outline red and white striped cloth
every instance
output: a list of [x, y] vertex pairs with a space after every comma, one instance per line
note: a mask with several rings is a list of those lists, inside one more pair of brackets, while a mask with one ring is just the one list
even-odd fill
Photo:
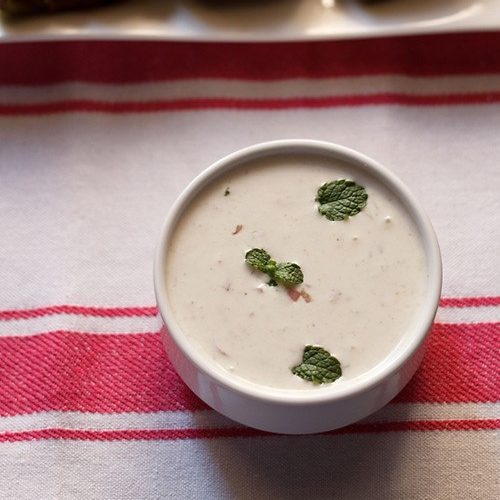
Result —
[[[203, 499], [248, 498], [495, 499], [500, 496], [499, 473], [500, 261], [500, 32], [305, 43], [247, 44], [212, 44], [137, 42], [90, 42], [6, 44], [0, 46], [0, 474], [0, 499], [151, 499], [164, 498]], [[273, 436], [239, 426], [205, 407], [180, 381], [162, 350], [152, 288], [152, 255], [163, 217], [178, 193], [193, 176], [224, 154], [256, 142], [295, 137], [322, 139], [359, 149], [394, 170], [418, 196], [433, 220], [443, 250], [445, 290], [423, 365], [411, 383], [391, 404], [366, 420], [336, 432], [314, 436]]]

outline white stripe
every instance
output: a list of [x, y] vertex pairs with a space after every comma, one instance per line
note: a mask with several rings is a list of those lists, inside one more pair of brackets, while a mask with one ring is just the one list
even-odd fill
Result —
[[[19, 415], [8, 417], [0, 417], [0, 432], [15, 432], [57, 428], [76, 430], [128, 430], [197, 429], [239, 427], [243, 427], [212, 410], [202, 410], [195, 412], [169, 411], [150, 413], [136, 413], [102, 414], [75, 412], [44, 412], [27, 415]], [[362, 421], [370, 423], [400, 421], [429, 420], [475, 420], [500, 418], [500, 403], [455, 403], [451, 404], [417, 403], [406, 404], [399, 403], [388, 405]]]
[[152, 83], [126, 84], [95, 84], [79, 82], [41, 86], [0, 86], [0, 103], [24, 103], [51, 102], [72, 99], [94, 99], [114, 102], [198, 98], [228, 98], [249, 99], [336, 96], [388, 93], [393, 92], [418, 95], [500, 91], [500, 75], [487, 75], [432, 77], [413, 77], [394, 75], [305, 79], [301, 78], [271, 81], [244, 81], [220, 79], [190, 79]]
[[386, 406], [374, 414], [363, 420], [365, 422], [407, 421], [420, 420], [465, 420], [488, 419], [495, 419], [500, 418], [500, 403], [449, 403], [445, 404], [433, 403], [394, 403]]
[[67, 314], [58, 314], [56, 315], [46, 316], [24, 319], [5, 321], [0, 321], [0, 336], [29, 336], [51, 331], [62, 330], [86, 333], [108, 334], [112, 333], [121, 334], [158, 332], [161, 326], [160, 318], [156, 317], [97, 317]]
[[[97, 317], [69, 314], [59, 314], [47, 316], [7, 321], [0, 321], [0, 337], [15, 336], [30, 336], [48, 332], [61, 330], [79, 333], [108, 334], [118, 334], [153, 333], [158, 332], [161, 326], [161, 320], [157, 317]], [[450, 308], [439, 308], [436, 318], [436, 322], [443, 323], [467, 323], [500, 322], [500, 306], [487, 306], [485, 307]]]
[[74, 412], [44, 412], [27, 415], [18, 415], [10, 417], [0, 417], [0, 432], [13, 432], [37, 430], [51, 428], [60, 428], [74, 430], [105, 430], [166, 429], [234, 427], [239, 425], [212, 410], [203, 410], [195, 412], [166, 411], [151, 413], [135, 413], [105, 414]]
[[22, 303], [32, 305], [70, 304], [109, 305], [120, 304], [153, 305], [152, 262], [157, 239], [167, 211], [179, 193], [191, 179], [214, 161], [242, 147], [262, 141], [295, 137], [306, 137], [334, 142], [359, 150], [381, 162], [402, 179], [421, 202], [434, 224], [443, 254], [444, 273], [443, 296], [500, 295], [497, 264], [500, 253], [500, 199], [496, 187], [499, 174], [496, 141], [490, 137], [500, 128], [500, 105], [434, 108], [380, 107], [309, 110], [301, 109], [271, 114], [254, 111], [236, 114], [226, 112], [128, 115], [75, 114], [39, 117], [0, 118], [0, 205], [2, 237], [0, 248], [0, 305], [2, 309], [15, 309]]
[[489, 323], [496, 322], [500, 322], [500, 306], [481, 306], [479, 307], [455, 308], [439, 308], [436, 317], [436, 322], [443, 323], [479, 323], [484, 322]]

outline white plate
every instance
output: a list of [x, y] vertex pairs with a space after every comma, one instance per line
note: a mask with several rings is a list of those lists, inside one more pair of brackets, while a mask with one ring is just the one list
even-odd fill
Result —
[[47, 15], [12, 21], [0, 20], [0, 41], [11, 41], [53, 39], [143, 39], [216, 41], [221, 40], [244, 41], [330, 39], [407, 34], [500, 29], [500, 0], [142, 0], [136, 0], [84, 11]]

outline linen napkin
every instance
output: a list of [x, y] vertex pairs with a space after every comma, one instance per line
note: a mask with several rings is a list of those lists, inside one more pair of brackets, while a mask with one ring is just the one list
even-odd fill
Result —
[[[58, 498], [99, 499], [213, 498], [492, 499], [499, 497], [498, 474], [500, 290], [499, 286], [500, 190], [500, 32], [305, 43], [228, 44], [156, 42], [50, 42], [0, 45], [0, 167], [0, 499]], [[404, 391], [381, 411], [345, 429], [314, 436], [273, 436], [238, 425], [209, 409], [190, 392], [176, 374], [160, 344], [152, 281], [153, 252], [164, 216], [178, 194], [193, 177], [217, 159], [246, 145], [284, 137], [320, 139], [352, 147], [374, 158], [399, 175], [420, 200], [433, 222], [441, 245], [444, 268], [443, 296], [422, 367]]]

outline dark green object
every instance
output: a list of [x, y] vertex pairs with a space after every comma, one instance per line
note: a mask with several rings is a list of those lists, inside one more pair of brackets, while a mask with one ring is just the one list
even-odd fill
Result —
[[320, 346], [308, 345], [304, 348], [302, 363], [292, 369], [292, 373], [302, 378], [315, 384], [331, 383], [338, 379], [342, 374], [341, 364], [338, 359], [333, 356], [326, 350]]
[[301, 268], [297, 264], [293, 263], [286, 262], [277, 264], [274, 276], [274, 278], [277, 282], [285, 285], [286, 286], [297, 285], [302, 283], [304, 278]]
[[319, 203], [318, 210], [320, 214], [325, 216], [329, 221], [341, 221], [357, 214], [366, 206], [368, 196], [364, 188], [353, 181], [344, 179], [340, 179], [332, 182], [325, 183], [318, 189], [317, 196], [315, 200]]
[[268, 273], [268, 268], [271, 261], [271, 257], [266, 251], [262, 249], [255, 248], [245, 253], [245, 259], [248, 264], [262, 272]]
[[289, 287], [300, 284], [303, 282], [304, 277], [301, 269], [298, 264], [288, 262], [276, 263], [276, 261], [272, 260], [270, 254], [263, 249], [254, 248], [248, 251], [245, 255], [245, 259], [246, 263], [258, 270], [265, 273], [270, 277], [269, 286], [275, 286], [279, 284]]

